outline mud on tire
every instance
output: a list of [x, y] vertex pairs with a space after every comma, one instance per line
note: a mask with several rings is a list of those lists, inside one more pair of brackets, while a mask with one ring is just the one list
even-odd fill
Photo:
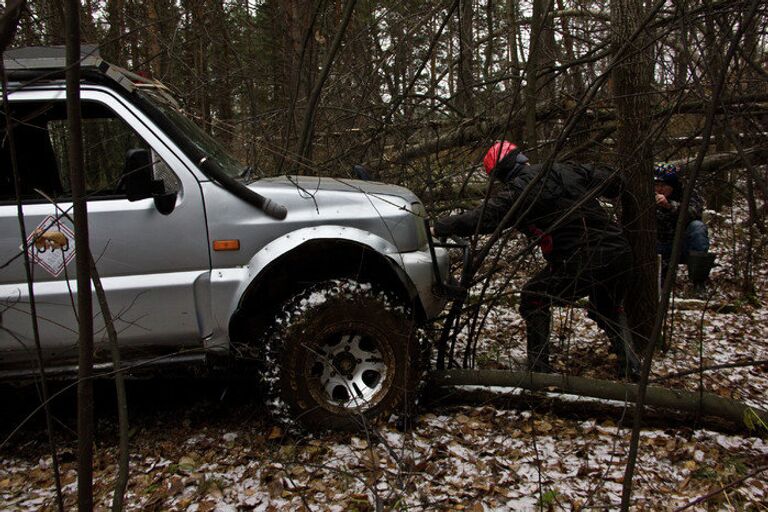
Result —
[[288, 301], [270, 339], [275, 390], [286, 407], [290, 419], [297, 421], [310, 430], [334, 429], [357, 430], [377, 419], [386, 418], [393, 412], [404, 413], [414, 397], [420, 373], [418, 346], [409, 309], [384, 292], [375, 290], [372, 285], [351, 280], [332, 280], [314, 285]]

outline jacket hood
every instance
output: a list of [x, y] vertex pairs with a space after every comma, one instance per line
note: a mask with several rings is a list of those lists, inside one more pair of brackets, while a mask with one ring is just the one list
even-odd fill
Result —
[[525, 166], [529, 160], [518, 148], [508, 154], [499, 162], [494, 170], [496, 179], [502, 182], [506, 182], [515, 177]]

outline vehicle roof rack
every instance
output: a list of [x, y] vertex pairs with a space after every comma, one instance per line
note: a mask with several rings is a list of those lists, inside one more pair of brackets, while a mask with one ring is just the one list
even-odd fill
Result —
[[[66, 54], [66, 46], [53, 46], [45, 47], [37, 46], [6, 50], [3, 55], [5, 68], [10, 79], [49, 78], [58, 78], [67, 69]], [[81, 58], [80, 63], [81, 69], [86, 76], [95, 73], [107, 77], [131, 93], [136, 86], [150, 86], [168, 90], [166, 86], [155, 80], [147, 78], [105, 61], [101, 58], [98, 46], [83, 44], [80, 49]]]
[[[6, 50], [4, 53], [5, 69], [10, 70], [60, 70], [66, 68], [66, 47], [62, 46], [52, 46], [48, 47], [34, 46]], [[94, 45], [81, 45], [81, 66], [86, 68], [90, 67], [97, 68], [102, 61], [98, 47]]]

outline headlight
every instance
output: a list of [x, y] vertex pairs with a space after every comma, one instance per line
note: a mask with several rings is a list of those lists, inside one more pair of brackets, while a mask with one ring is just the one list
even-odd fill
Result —
[[425, 248], [428, 242], [425, 222], [426, 216], [426, 212], [425, 208], [421, 202], [417, 201], [412, 203], [411, 206], [412, 215], [416, 230], [418, 249], [421, 250]]

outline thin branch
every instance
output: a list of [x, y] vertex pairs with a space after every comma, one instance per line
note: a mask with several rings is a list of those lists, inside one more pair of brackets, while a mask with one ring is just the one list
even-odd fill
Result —
[[681, 507], [675, 509], [675, 512], [681, 512], [704, 502], [717, 495], [727, 490], [737, 486], [749, 479], [755, 477], [764, 471], [768, 470], [768, 466], [761, 466], [748, 474], [732, 482], [696, 499]]

